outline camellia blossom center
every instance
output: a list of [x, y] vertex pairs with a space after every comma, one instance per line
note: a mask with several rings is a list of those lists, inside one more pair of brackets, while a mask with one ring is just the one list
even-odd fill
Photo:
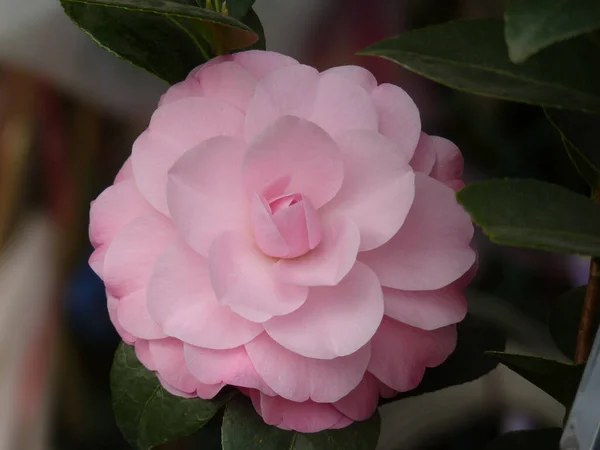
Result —
[[268, 198], [263, 195], [256, 194], [252, 206], [252, 223], [254, 236], [257, 246], [268, 256], [279, 258], [293, 258], [301, 256], [316, 248], [321, 241], [322, 233], [320, 220], [317, 212], [310, 199], [298, 193], [294, 193]]

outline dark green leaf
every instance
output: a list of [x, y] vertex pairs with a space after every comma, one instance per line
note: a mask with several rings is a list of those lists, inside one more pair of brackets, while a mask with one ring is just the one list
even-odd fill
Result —
[[100, 45], [114, 54], [139, 66], [170, 83], [175, 83], [184, 79], [191, 70], [216, 55], [251, 46], [258, 40], [257, 34], [246, 25], [235, 19], [210, 10], [172, 0], [60, 0], [67, 15]]
[[458, 340], [456, 349], [444, 363], [435, 368], [427, 369], [424, 378], [417, 388], [411, 391], [403, 393], [390, 399], [384, 399], [379, 403], [384, 404], [405, 398], [439, 390], [472, 381], [484, 375], [494, 369], [499, 361], [485, 354], [486, 351], [500, 351], [505, 349], [505, 335], [500, 331], [493, 328], [488, 324], [477, 321], [471, 317], [468, 317], [458, 325]]
[[235, 18], [240, 19], [246, 16], [251, 9], [255, 1], [256, 0], [226, 0], [226, 5], [230, 15]]
[[111, 375], [111, 386], [114, 412], [117, 423], [124, 436], [135, 449], [147, 450], [159, 445], [194, 433], [204, 426], [232, 396], [231, 391], [220, 395], [215, 400], [189, 399], [173, 396], [163, 389], [154, 373], [147, 370], [137, 359], [133, 347], [121, 343], [115, 354]]
[[502, 244], [546, 250], [555, 252], [588, 255], [600, 255], [600, 207], [586, 197], [572, 192], [559, 186], [535, 180], [494, 180], [486, 182], [472, 184], [457, 193], [458, 200], [471, 215], [475, 223], [483, 228], [492, 241]]
[[254, 10], [250, 9], [242, 20], [243, 23], [253, 30], [258, 36], [258, 40], [249, 49], [262, 50], [266, 50], [266, 42], [264, 30], [261, 22], [258, 16]]
[[510, 0], [505, 15], [505, 34], [511, 60], [516, 63], [521, 63], [537, 52], [550, 45], [600, 28], [600, 2], [596, 0]]
[[223, 450], [374, 450], [377, 445], [380, 429], [380, 419], [378, 413], [367, 421], [355, 423], [347, 428], [339, 430], [328, 430], [317, 433], [303, 434], [292, 431], [285, 431], [272, 426], [266, 425], [254, 409], [248, 399], [238, 396], [227, 405], [223, 421], [222, 434]]
[[559, 450], [559, 444], [562, 431], [559, 427], [537, 430], [529, 430], [510, 432], [493, 441], [485, 450]]
[[[549, 330], [556, 345], [567, 357], [574, 359], [577, 337], [582, 309], [583, 311], [584, 298], [587, 286], [580, 286], [563, 294], [553, 306], [548, 319]], [[596, 312], [595, 326], [592, 329], [597, 330], [600, 325], [600, 308]]]
[[600, 185], [600, 150], [597, 143], [597, 131], [600, 126], [600, 116], [570, 111], [564, 111], [553, 109], [545, 109], [545, 113], [548, 119], [558, 132], [564, 144], [569, 157], [577, 170], [590, 187], [595, 188]]
[[578, 365], [569, 364], [553, 360], [535, 356], [505, 353], [501, 352], [489, 352], [489, 354], [495, 357], [503, 364], [547, 393], [567, 407], [570, 407], [575, 397], [585, 366], [584, 364]]
[[600, 77], [600, 50], [592, 42], [584, 38], [563, 42], [533, 57], [524, 64], [516, 65], [509, 60], [504, 40], [503, 25], [502, 21], [483, 20], [479, 21], [457, 21], [415, 30], [379, 43], [362, 51], [360, 54], [378, 56], [391, 60], [415, 72], [448, 86], [480, 95], [539, 105], [594, 112], [600, 112], [600, 85], [597, 81]]

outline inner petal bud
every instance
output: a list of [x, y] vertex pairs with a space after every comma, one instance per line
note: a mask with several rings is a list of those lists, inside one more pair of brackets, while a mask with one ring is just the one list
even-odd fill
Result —
[[255, 241], [259, 248], [268, 256], [280, 258], [294, 258], [305, 254], [316, 247], [320, 243], [322, 234], [321, 226], [317, 212], [309, 199], [300, 194], [287, 194], [267, 200], [264, 196], [256, 194], [253, 201], [252, 210], [252, 222]]

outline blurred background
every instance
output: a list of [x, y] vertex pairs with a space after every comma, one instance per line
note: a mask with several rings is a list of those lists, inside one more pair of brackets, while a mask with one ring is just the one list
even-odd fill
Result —
[[[0, 0], [0, 450], [64, 450], [127, 449], [111, 416], [109, 369], [118, 338], [110, 323], [102, 284], [86, 263], [92, 250], [87, 237], [88, 204], [111, 182], [130, 151], [133, 140], [143, 130], [166, 84], [104, 52], [67, 20], [55, 0]], [[585, 187], [570, 164], [561, 143], [539, 108], [480, 98], [447, 89], [382, 60], [353, 56], [358, 50], [381, 39], [414, 28], [458, 18], [502, 17], [504, 1], [436, 0], [256, 0], [256, 9], [266, 29], [268, 49], [285, 53], [321, 69], [344, 64], [361, 64], [375, 73], [379, 81], [399, 84], [412, 96], [421, 111], [424, 131], [450, 138], [461, 147], [467, 161], [466, 182], [497, 177], [533, 177], [585, 192]], [[564, 407], [516, 375], [500, 367], [478, 381], [382, 407], [383, 425], [380, 450], [480, 450], [492, 439], [505, 431], [561, 424]], [[495, 246], [478, 234], [476, 244], [480, 253], [480, 272], [469, 292], [470, 310], [509, 332], [509, 348], [564, 359], [552, 346], [544, 328], [548, 309], [562, 292], [587, 282], [587, 260]], [[169, 449], [202, 448], [201, 444], [189, 441], [167, 445]]]

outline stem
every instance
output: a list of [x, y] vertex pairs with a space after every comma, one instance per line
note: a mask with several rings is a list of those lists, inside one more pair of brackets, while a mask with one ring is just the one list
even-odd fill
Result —
[[[589, 280], [585, 295], [578, 333], [574, 362], [576, 364], [581, 364], [586, 362], [590, 353], [593, 341], [595, 331], [595, 318], [600, 296], [600, 258], [592, 257], [590, 265], [590, 271]], [[600, 190], [594, 190], [592, 196], [595, 203], [600, 203]]]

